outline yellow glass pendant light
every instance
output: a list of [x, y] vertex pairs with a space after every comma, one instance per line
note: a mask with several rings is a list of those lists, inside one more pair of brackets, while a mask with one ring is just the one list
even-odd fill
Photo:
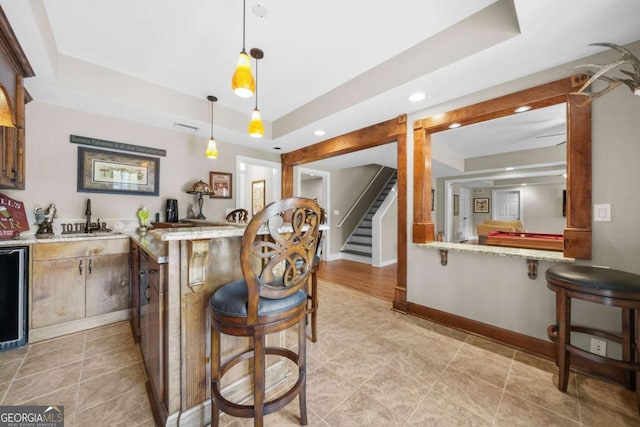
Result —
[[209, 95], [207, 98], [211, 104], [211, 128], [210, 139], [206, 151], [206, 157], [212, 159], [216, 159], [218, 156], [218, 151], [215, 140], [213, 136], [213, 106], [214, 102], [217, 102], [217, 97]]
[[246, 0], [243, 0], [243, 39], [242, 50], [239, 55], [236, 68], [232, 78], [232, 88], [235, 94], [241, 97], [251, 97], [255, 90], [255, 85], [251, 69], [249, 56], [246, 52], [245, 47], [245, 22]]
[[248, 129], [250, 136], [257, 138], [261, 138], [264, 134], [264, 127], [261, 119], [261, 115], [258, 106], [258, 60], [263, 58], [264, 54], [262, 50], [257, 48], [252, 48], [250, 52], [252, 57], [256, 59], [256, 79], [255, 102], [255, 107], [252, 114], [251, 120], [249, 124]]
[[250, 123], [248, 129], [250, 136], [257, 138], [261, 138], [264, 134], [264, 127], [261, 118], [260, 112], [256, 107], [253, 111]]

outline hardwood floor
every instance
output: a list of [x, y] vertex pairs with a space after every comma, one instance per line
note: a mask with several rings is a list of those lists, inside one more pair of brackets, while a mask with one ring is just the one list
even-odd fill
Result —
[[321, 261], [318, 273], [318, 279], [343, 285], [375, 297], [390, 301], [393, 301], [394, 291], [397, 281], [397, 264], [384, 267], [374, 267], [367, 264], [345, 260], [337, 260], [333, 261]]

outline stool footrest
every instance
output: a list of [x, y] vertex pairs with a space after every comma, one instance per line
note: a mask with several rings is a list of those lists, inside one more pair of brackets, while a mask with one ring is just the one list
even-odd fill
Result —
[[[250, 418], [255, 416], [254, 405], [246, 405], [233, 402], [225, 398], [220, 391], [218, 381], [212, 381], [211, 390], [216, 399], [217, 405], [226, 413], [235, 417]], [[306, 379], [306, 371], [300, 370], [296, 383], [283, 394], [272, 400], [265, 402], [262, 413], [266, 415], [273, 413], [289, 404], [297, 396], [301, 389], [302, 385]]]
[[[233, 402], [225, 398], [221, 393], [219, 383], [226, 372], [238, 363], [253, 358], [254, 354], [254, 350], [248, 350], [235, 356], [220, 367], [220, 380], [211, 379], [211, 392], [216, 398], [217, 404], [224, 412], [237, 417], [254, 417], [254, 405], [246, 405]], [[263, 415], [267, 415], [281, 409], [297, 397], [306, 378], [306, 369], [299, 369], [297, 382], [283, 394], [274, 399], [264, 403]], [[265, 347], [265, 354], [271, 355], [275, 355], [287, 358], [297, 364], [299, 355], [289, 349], [278, 347]]]

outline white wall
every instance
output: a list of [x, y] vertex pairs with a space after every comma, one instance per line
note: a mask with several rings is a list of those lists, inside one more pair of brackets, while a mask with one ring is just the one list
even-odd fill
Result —
[[316, 199], [318, 203], [321, 207], [325, 207], [323, 196], [323, 180], [320, 176], [316, 178], [301, 180], [301, 188], [300, 195], [307, 198]]
[[[189, 186], [200, 179], [209, 183], [209, 171], [228, 172], [233, 173], [234, 193], [237, 181], [235, 166], [236, 155], [242, 155], [279, 162], [279, 156], [218, 141], [219, 158], [214, 160], [205, 158], [204, 154], [208, 137], [152, 127], [132, 122], [33, 101], [26, 106], [26, 187], [24, 191], [0, 190], [5, 194], [24, 203], [31, 225], [34, 221], [33, 210], [35, 206], [44, 206], [54, 202], [58, 209], [57, 226], [68, 219], [82, 219], [87, 199], [91, 199], [94, 219], [106, 220], [109, 227], [117, 220], [136, 220], [136, 212], [143, 204], [149, 208], [151, 219], [157, 211], [164, 215], [166, 198], [178, 199], [180, 219], [184, 217], [190, 204], [197, 210], [196, 196], [185, 193]], [[160, 175], [159, 196], [126, 195], [77, 192], [77, 155], [78, 145], [68, 142], [71, 134], [149, 147], [165, 149], [167, 153], [166, 157], [160, 157]], [[232, 199], [204, 199], [203, 211], [208, 219], [224, 219], [226, 208], [235, 208], [235, 193]], [[36, 227], [32, 225], [30, 232], [35, 232]]]

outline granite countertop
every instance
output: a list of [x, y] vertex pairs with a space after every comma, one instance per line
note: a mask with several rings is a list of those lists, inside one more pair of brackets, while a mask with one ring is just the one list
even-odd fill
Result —
[[145, 235], [142, 236], [136, 233], [131, 234], [131, 239], [135, 241], [150, 257], [160, 264], [164, 264], [168, 262], [168, 255], [165, 242], [159, 239], [157, 233], [158, 228], [156, 231], [152, 230]]
[[[225, 222], [215, 223], [221, 225], [213, 225], [215, 222], [207, 222], [208, 226], [181, 228], [167, 228], [151, 230], [150, 234], [154, 234], [158, 238], [164, 241], [177, 240], [193, 240], [228, 237], [242, 237], [248, 224], [234, 223], [229, 223]], [[291, 226], [280, 227], [280, 232], [291, 232]], [[325, 224], [320, 224], [320, 230], [328, 230], [329, 226]], [[268, 234], [268, 230], [264, 227], [258, 234]]]
[[21, 246], [39, 243], [54, 243], [79, 241], [96, 240], [123, 239], [129, 239], [129, 234], [117, 232], [99, 233], [77, 233], [64, 235], [60, 234], [55, 234], [49, 238], [36, 238], [34, 234], [21, 235], [19, 238], [15, 239], [0, 240], [0, 247], [15, 246]]
[[497, 246], [480, 245], [448, 242], [439, 242], [434, 242], [418, 244], [416, 245], [427, 248], [482, 254], [497, 256], [503, 256], [554, 262], [571, 263], [575, 262], [575, 258], [565, 258], [562, 252], [531, 249], [516, 248]]
[[194, 240], [216, 238], [243, 236], [246, 226], [245, 224], [226, 224], [224, 225], [214, 225], [196, 227], [180, 228], [173, 228], [153, 229], [148, 233], [163, 241], [176, 240]]

